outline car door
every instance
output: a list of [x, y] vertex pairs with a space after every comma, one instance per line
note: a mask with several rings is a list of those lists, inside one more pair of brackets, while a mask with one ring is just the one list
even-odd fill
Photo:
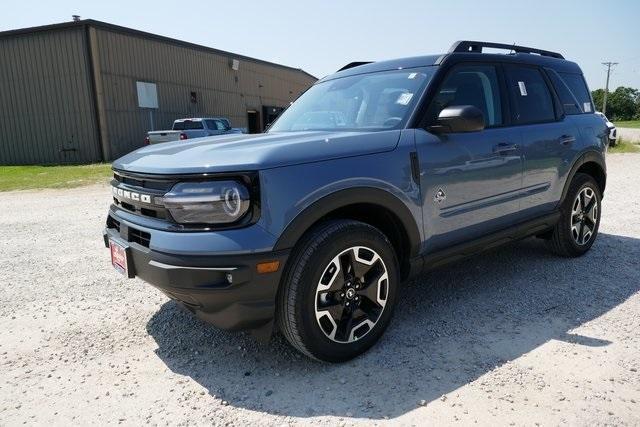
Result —
[[523, 192], [520, 204], [522, 220], [531, 219], [552, 211], [555, 207], [562, 191], [562, 183], [560, 179], [560, 172], [568, 167], [568, 162], [572, 157], [575, 144], [578, 134], [578, 129], [570, 119], [566, 118], [561, 105], [553, 89], [547, 74], [541, 69], [534, 66], [509, 64], [504, 68], [511, 105], [512, 121], [519, 131], [521, 140], [521, 150], [523, 157]]
[[205, 119], [207, 129], [207, 133], [209, 136], [216, 135], [220, 134], [220, 132], [217, 125], [216, 120], [212, 119], [207, 119], [206, 121]]
[[215, 119], [215, 123], [217, 128], [217, 133], [218, 135], [225, 134], [227, 130], [227, 127], [224, 121], [219, 119]]
[[[507, 126], [505, 87], [500, 67], [492, 64], [459, 64], [449, 71], [438, 88], [427, 110], [424, 129], [416, 129], [416, 146], [421, 174], [420, 179], [423, 201], [423, 220], [426, 239], [424, 243], [427, 252], [470, 240], [503, 228], [513, 223], [519, 209], [518, 197], [522, 186], [522, 161], [520, 147], [520, 133]], [[485, 118], [485, 129], [477, 132], [436, 134], [428, 131], [444, 108], [458, 105], [473, 105], [481, 110]]]

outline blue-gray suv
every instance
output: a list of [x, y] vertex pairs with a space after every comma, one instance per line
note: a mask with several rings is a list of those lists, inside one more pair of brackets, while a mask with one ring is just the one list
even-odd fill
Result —
[[[577, 257], [589, 250], [597, 236], [606, 177], [607, 128], [595, 109], [580, 68], [557, 53], [519, 46], [461, 40], [448, 53], [372, 63], [352, 63], [313, 85], [277, 119], [266, 133], [160, 144], [140, 149], [113, 162], [112, 200], [104, 236], [114, 267], [127, 276], [142, 278], [213, 325], [227, 329], [248, 329], [264, 339], [277, 327], [293, 346], [310, 357], [333, 362], [349, 360], [367, 350], [380, 338], [390, 321], [403, 282], [428, 269], [528, 236], [542, 237], [559, 256]], [[506, 49], [508, 53], [483, 53], [483, 48]]]

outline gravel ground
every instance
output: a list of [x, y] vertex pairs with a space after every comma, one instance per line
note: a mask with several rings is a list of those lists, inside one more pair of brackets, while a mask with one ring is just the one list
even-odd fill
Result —
[[100, 235], [110, 194], [106, 185], [80, 189], [0, 193], [0, 325], [0, 425], [33, 424], [211, 424], [234, 425], [387, 423], [414, 424], [471, 423], [488, 424], [640, 424], [640, 195], [640, 154], [609, 155], [609, 178], [600, 235], [592, 251], [580, 259], [559, 259], [549, 254], [540, 241], [530, 239], [431, 273], [406, 286], [393, 322], [382, 341], [364, 356], [343, 365], [320, 364], [299, 356], [278, 336], [267, 346], [257, 344], [248, 334], [221, 332], [200, 322], [142, 281], [122, 279], [111, 267]]

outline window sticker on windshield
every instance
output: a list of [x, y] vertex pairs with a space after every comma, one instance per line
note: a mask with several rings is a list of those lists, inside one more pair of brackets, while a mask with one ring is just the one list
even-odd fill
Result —
[[396, 101], [396, 104], [404, 105], [408, 105], [411, 100], [413, 96], [413, 93], [404, 93], [400, 95]]
[[413, 72], [414, 73], [410, 73], [408, 76], [408, 79], [414, 79], [417, 75], [417, 73]]
[[586, 102], [584, 103], [583, 104], [583, 108], [584, 112], [591, 112], [591, 104], [590, 102]]
[[521, 96], [527, 96], [527, 92], [525, 83], [521, 81], [519, 81], [518, 84]]

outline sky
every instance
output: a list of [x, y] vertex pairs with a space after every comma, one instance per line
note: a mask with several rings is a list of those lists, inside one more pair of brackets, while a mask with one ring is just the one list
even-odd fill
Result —
[[322, 77], [353, 61], [371, 61], [446, 52], [454, 41], [463, 39], [513, 43], [559, 52], [581, 66], [591, 89], [605, 87], [606, 69], [601, 63], [606, 61], [619, 62], [612, 71], [610, 89], [621, 85], [640, 88], [640, 0], [579, 1], [515, 0], [506, 1], [458, 0], [421, 1], [335, 0], [313, 1], [297, 0], [248, 1], [242, 0], [198, 2], [187, 2], [154, 0], [68, 1], [5, 0], [0, 20], [0, 31], [70, 21], [73, 14], [154, 33], [303, 69], [317, 77]]

